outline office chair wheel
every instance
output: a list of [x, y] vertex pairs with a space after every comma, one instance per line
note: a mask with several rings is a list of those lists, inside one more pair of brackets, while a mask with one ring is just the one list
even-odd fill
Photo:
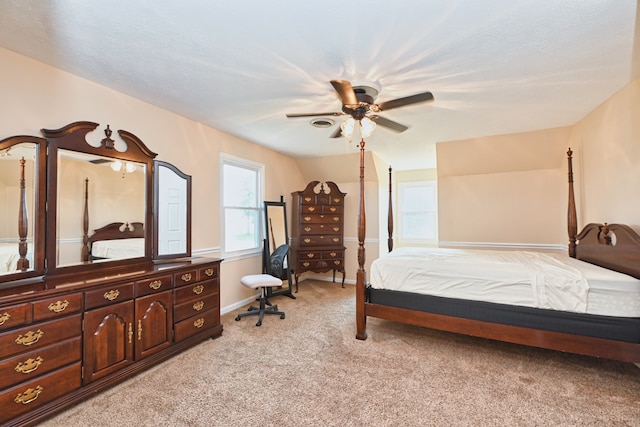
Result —
[[280, 319], [285, 319], [285, 314], [283, 313], [280, 317]]
[[256, 324], [256, 326], [259, 326], [257, 327], [261, 326], [262, 322], [260, 321], [259, 320]]
[[241, 316], [238, 315], [235, 319], [237, 321], [241, 320]]

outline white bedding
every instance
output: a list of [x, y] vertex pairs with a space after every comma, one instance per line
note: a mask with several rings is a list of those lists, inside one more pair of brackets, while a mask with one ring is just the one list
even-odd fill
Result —
[[93, 242], [91, 246], [91, 255], [95, 257], [111, 259], [118, 259], [142, 257], [145, 255], [145, 238], [130, 238], [128, 239], [102, 240]]
[[[18, 245], [17, 241], [12, 243], [0, 243], [0, 273], [16, 272], [17, 267], [17, 263], [20, 257], [18, 249]], [[31, 252], [27, 252], [27, 258], [32, 263], [32, 259]]]
[[624, 317], [640, 317], [640, 280], [571, 258], [567, 255], [524, 251], [506, 251], [429, 248], [398, 248], [372, 262], [369, 282], [372, 287], [464, 299], [583, 313]]

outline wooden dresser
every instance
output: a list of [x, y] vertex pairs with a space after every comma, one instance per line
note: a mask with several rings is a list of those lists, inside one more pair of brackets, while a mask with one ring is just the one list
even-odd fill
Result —
[[296, 292], [298, 288], [298, 279], [301, 274], [308, 271], [320, 273], [333, 271], [333, 279], [335, 283], [335, 274], [337, 270], [342, 273], [342, 286], [344, 286], [345, 271], [344, 266], [345, 253], [344, 240], [344, 199], [347, 193], [342, 193], [335, 183], [328, 181], [324, 183], [313, 181], [307, 184], [304, 190], [292, 193], [291, 263], [295, 278]]
[[130, 274], [102, 275], [98, 278], [85, 275], [47, 279], [47, 291], [0, 297], [0, 421], [0, 425], [30, 425], [49, 415], [156, 364], [208, 338], [220, 336], [223, 328], [220, 322], [219, 276], [221, 259], [200, 258], [187, 261], [154, 264]]

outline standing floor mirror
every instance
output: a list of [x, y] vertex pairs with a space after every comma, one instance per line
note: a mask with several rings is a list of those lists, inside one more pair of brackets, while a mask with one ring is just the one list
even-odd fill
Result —
[[[266, 263], [269, 257], [275, 249], [284, 244], [289, 244], [289, 240], [287, 224], [286, 205], [282, 197], [280, 202], [266, 201], [264, 203], [265, 219], [264, 223], [265, 229], [264, 258], [262, 263]], [[287, 254], [285, 261], [285, 277], [280, 277], [283, 281], [282, 287], [276, 288], [268, 288], [267, 293], [268, 297], [279, 295], [285, 295], [291, 298], [295, 299], [292, 293], [292, 289], [291, 270], [289, 264], [289, 255]]]

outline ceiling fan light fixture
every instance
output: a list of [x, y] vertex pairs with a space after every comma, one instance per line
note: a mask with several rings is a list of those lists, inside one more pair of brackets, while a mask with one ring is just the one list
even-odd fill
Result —
[[372, 134], [376, 127], [376, 123], [372, 120], [367, 117], [365, 117], [360, 121], [361, 131], [362, 137], [365, 138], [369, 137]]

